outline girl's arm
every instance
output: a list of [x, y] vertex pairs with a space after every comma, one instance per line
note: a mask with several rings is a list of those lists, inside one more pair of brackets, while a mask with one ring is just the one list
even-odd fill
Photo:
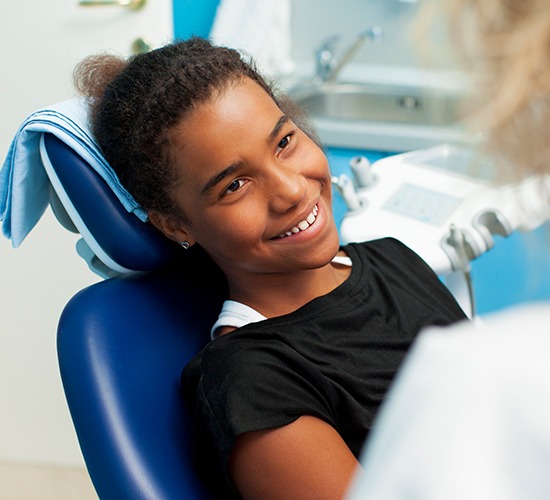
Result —
[[303, 499], [307, 498], [326, 499], [339, 499], [344, 497], [353, 473], [359, 465], [356, 459], [335, 429], [324, 421], [312, 416], [303, 416], [292, 423], [279, 428], [245, 433], [238, 438], [229, 463], [230, 472], [237, 489], [244, 499]]

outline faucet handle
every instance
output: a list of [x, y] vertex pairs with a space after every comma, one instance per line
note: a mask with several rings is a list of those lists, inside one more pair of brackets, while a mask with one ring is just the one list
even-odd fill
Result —
[[360, 37], [364, 37], [369, 39], [373, 42], [381, 42], [384, 36], [384, 32], [382, 27], [378, 25], [373, 25], [375, 26], [370, 27], [361, 34], [360, 33]]
[[325, 39], [315, 51], [316, 71], [316, 75], [323, 81], [332, 70], [335, 61], [334, 54], [335, 48], [341, 37], [340, 35], [335, 35]]
[[315, 52], [316, 71], [314, 80], [322, 84], [334, 82], [342, 69], [354, 56], [367, 39], [375, 43], [380, 42], [383, 38], [384, 32], [381, 26], [374, 25], [358, 34], [355, 40], [350, 45], [337, 59], [334, 55], [334, 49], [337, 42], [340, 38], [338, 35], [327, 38], [319, 47]]

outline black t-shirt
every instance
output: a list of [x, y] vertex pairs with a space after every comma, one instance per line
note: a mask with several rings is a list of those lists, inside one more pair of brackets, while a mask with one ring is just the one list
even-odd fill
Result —
[[247, 325], [212, 341], [185, 368], [182, 378], [184, 394], [194, 411], [194, 435], [200, 462], [208, 468], [210, 477], [215, 469], [225, 476], [227, 463], [237, 436], [245, 432], [278, 427], [292, 422], [303, 415], [313, 415], [327, 422], [337, 430], [354, 455], [358, 456], [376, 413], [404, 356], [418, 332], [426, 325], [446, 325], [466, 317], [450, 293], [424, 261], [397, 240], [388, 238], [371, 242], [347, 245], [344, 249], [353, 262], [351, 274], [345, 282], [328, 294], [317, 298], [290, 314]]

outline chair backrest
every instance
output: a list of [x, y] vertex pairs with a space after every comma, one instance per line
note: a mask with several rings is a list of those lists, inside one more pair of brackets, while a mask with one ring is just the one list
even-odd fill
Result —
[[80, 234], [87, 250], [78, 251], [88, 263], [93, 271], [105, 277], [136, 271], [153, 270], [177, 259], [181, 252], [177, 245], [163, 236], [150, 223], [145, 223], [126, 211], [104, 180], [69, 146], [52, 134], [44, 134], [41, 141], [41, 158], [53, 188], [50, 198], [52, 208], [56, 216], [65, 227]]
[[[45, 136], [43, 153], [59, 180], [52, 182], [63, 207], [72, 221], [64, 223], [90, 233], [87, 237], [101, 243], [102, 249], [127, 269], [147, 269], [143, 271], [128, 272], [93, 285], [77, 293], [64, 308], [58, 327], [58, 357], [64, 389], [83, 455], [94, 485], [101, 499], [208, 499], [207, 491], [195, 476], [191, 461], [189, 417], [178, 388], [182, 367], [209, 341], [209, 330], [219, 311], [222, 299], [212, 286], [186, 269], [185, 258], [175, 259], [172, 250], [152, 231], [112, 200], [106, 183], [69, 148], [52, 136]], [[125, 251], [132, 254], [132, 261], [126, 259]]]

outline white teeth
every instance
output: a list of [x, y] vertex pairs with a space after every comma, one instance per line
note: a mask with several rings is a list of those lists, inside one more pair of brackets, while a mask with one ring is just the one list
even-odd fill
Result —
[[305, 220], [303, 220], [286, 232], [280, 235], [279, 237], [282, 238], [296, 234], [301, 231], [308, 229], [315, 221], [318, 213], [318, 208], [316, 204], [312, 211]]

